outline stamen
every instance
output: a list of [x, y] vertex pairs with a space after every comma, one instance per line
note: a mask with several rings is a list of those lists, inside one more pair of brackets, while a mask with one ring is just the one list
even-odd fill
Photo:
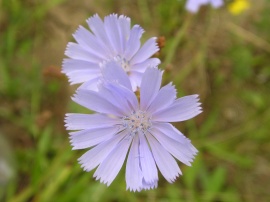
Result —
[[116, 63], [117, 61], [119, 65], [120, 64], [122, 68], [123, 68], [125, 72], [129, 72], [130, 70], [130, 65], [129, 61], [122, 57], [123, 56], [118, 55], [115, 57]]
[[145, 112], [140, 110], [132, 112], [129, 116], [122, 117], [122, 122], [123, 127], [129, 130], [130, 130], [130, 134], [133, 136], [137, 134], [138, 132], [142, 132], [143, 134], [150, 129], [152, 125], [151, 121], [151, 117]]

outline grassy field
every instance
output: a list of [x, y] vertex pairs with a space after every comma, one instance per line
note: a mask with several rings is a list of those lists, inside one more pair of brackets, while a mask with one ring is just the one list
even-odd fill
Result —
[[[110, 0], [95, 1], [91, 0], [72, 1], [68, 0], [1, 0], [0, 6], [0, 201], [17, 202], [29, 201], [34, 202], [46, 202], [55, 201], [60, 202], [87, 201], [140, 202], [144, 201], [173, 202], [237, 202], [270, 201], [270, 110], [269, 106], [270, 100], [270, 0], [249, 0], [251, 7], [238, 15], [233, 15], [228, 8], [231, 1], [226, 1], [226, 5], [220, 9], [214, 10], [209, 6], [201, 8], [199, 13], [192, 15], [185, 11], [184, 6], [185, 1], [169, 0], [136, 0], [132, 1]], [[191, 120], [175, 124], [193, 143], [199, 152], [191, 168], [180, 164], [183, 175], [171, 185], [160, 176], [158, 189], [136, 193], [126, 191], [123, 169], [109, 188], [93, 179], [93, 172], [87, 173], [82, 170], [77, 162], [77, 158], [86, 151], [72, 151], [63, 121], [65, 112], [87, 112], [83, 108], [73, 103], [70, 98], [76, 88], [69, 85], [65, 76], [61, 74], [61, 66], [67, 42], [72, 40], [72, 34], [80, 24], [86, 26], [85, 20], [96, 13], [103, 17], [111, 13], [125, 14], [131, 18], [133, 24], [140, 24], [145, 30], [143, 41], [153, 36], [159, 37], [161, 50], [157, 55], [163, 63], [159, 67], [165, 70], [164, 85], [172, 80], [178, 90], [178, 95], [199, 94], [204, 111], [201, 115]]]

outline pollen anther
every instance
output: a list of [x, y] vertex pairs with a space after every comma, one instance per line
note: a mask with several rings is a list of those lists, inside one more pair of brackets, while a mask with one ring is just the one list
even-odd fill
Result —
[[130, 130], [131, 135], [135, 135], [139, 132], [145, 133], [146, 131], [150, 129], [152, 125], [151, 121], [151, 117], [145, 112], [140, 110], [136, 111], [134, 111], [128, 116], [123, 117], [122, 120], [123, 121], [122, 124], [126, 129]]

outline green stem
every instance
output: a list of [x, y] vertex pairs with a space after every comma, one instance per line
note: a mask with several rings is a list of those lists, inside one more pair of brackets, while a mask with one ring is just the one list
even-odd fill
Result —
[[171, 64], [181, 40], [186, 32], [186, 31], [190, 25], [192, 21], [192, 17], [193, 16], [189, 15], [185, 18], [183, 26], [181, 26], [177, 32], [175, 37], [171, 44], [171, 45], [168, 50], [168, 52], [166, 56], [165, 61], [164, 60], [165, 66]]

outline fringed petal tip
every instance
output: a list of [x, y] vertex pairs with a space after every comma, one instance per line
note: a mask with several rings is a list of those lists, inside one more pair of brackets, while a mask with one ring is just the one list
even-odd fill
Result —
[[80, 167], [84, 170], [82, 171], [89, 172], [93, 169], [87, 169], [87, 166], [86, 165], [81, 163], [82, 162], [78, 160], [78, 163], [82, 165]]
[[91, 20], [99, 18], [97, 19], [100, 19], [99, 15], [97, 13], [87, 19], [86, 20], [86, 21], [88, 24]]
[[141, 38], [142, 35], [145, 31], [140, 25], [136, 24], [132, 27], [135, 29], [136, 29], [140, 30], [140, 34], [141, 33], [138, 38]]
[[68, 76], [67, 74], [68, 78], [68, 83], [69, 81], [70, 85], [75, 85], [81, 83], [76, 81], [77, 80], [73, 80], [72, 76]]
[[156, 189], [158, 185], [158, 179], [150, 183], [145, 182], [144, 178], [142, 181], [142, 184], [141, 185], [136, 187], [130, 186], [127, 185], [126, 190], [128, 191], [135, 192], [139, 192], [145, 190], [147, 190]]
[[[115, 18], [115, 17], [119, 19], [123, 19], [128, 21], [129, 23], [131, 20], [128, 16], [122, 15], [117, 16], [119, 15], [115, 13], [114, 13], [112, 14], [111, 14], [107, 16], [106, 15], [104, 19], [107, 18], [111, 18], [111, 17]], [[94, 14], [94, 15], [90, 17], [87, 19], [86, 20], [87, 23], [93, 19], [98, 19], [96, 18], [101, 19], [99, 15], [98, 14]]]
[[126, 190], [128, 191], [135, 192], [139, 192], [143, 189], [140, 188], [137, 188], [127, 187]]
[[79, 25], [75, 32], [72, 34], [73, 37], [76, 41], [76, 35], [81, 31], [79, 30], [86, 29], [81, 25]]
[[106, 185], [107, 187], [111, 185], [110, 184], [113, 182], [110, 180], [105, 179], [100, 176], [97, 176], [95, 175], [93, 176], [96, 181], [100, 181], [100, 183], [102, 183]]
[[66, 48], [64, 52], [65, 55], [69, 57], [68, 55], [69, 55], [70, 48], [73, 48], [71, 47], [77, 43], [72, 42], [68, 42]]
[[120, 14], [119, 19], [124, 19], [130, 22], [132, 20], [130, 18], [124, 15], [121, 15]]

